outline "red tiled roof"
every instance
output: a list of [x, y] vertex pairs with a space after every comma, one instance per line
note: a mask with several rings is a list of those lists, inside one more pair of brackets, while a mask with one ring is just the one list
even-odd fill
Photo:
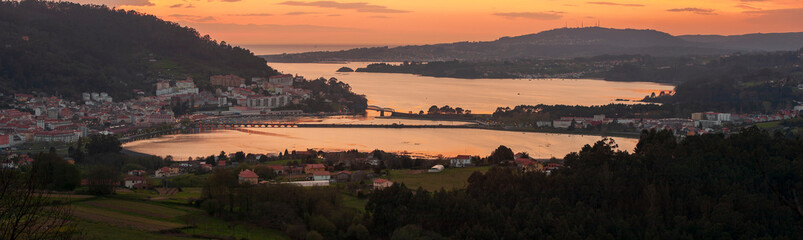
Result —
[[242, 170], [239, 174], [239, 177], [246, 178], [258, 178], [259, 176], [251, 170], [245, 169], [246, 170]]
[[378, 178], [373, 181], [373, 182], [379, 184], [390, 182], [391, 181], [384, 179]]
[[531, 160], [527, 158], [517, 158], [519, 159], [515, 159], [515, 163], [517, 164], [526, 165], [530, 165], [535, 163]]
[[304, 167], [307, 168], [324, 168], [326, 167], [322, 164], [308, 164]]
[[469, 159], [472, 157], [468, 155], [457, 155], [459, 156], [455, 157], [455, 159]]

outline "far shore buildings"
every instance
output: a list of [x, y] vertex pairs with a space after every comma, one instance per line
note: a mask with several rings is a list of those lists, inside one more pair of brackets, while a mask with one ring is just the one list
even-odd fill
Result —
[[235, 87], [239, 87], [244, 84], [245, 84], [245, 79], [240, 77], [236, 75], [231, 74], [229, 75], [215, 75], [210, 77], [210, 81], [213, 86]]

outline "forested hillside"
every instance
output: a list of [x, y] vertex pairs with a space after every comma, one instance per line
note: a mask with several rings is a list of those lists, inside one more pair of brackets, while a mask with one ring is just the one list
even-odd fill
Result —
[[193, 77], [200, 87], [207, 85], [209, 76], [219, 74], [235, 74], [248, 78], [273, 74], [277, 72], [266, 65], [266, 61], [253, 55], [249, 50], [215, 41], [208, 35], [202, 36], [194, 29], [160, 19], [152, 15], [92, 5], [81, 5], [73, 3], [28, 0], [24, 1], [0, 1], [0, 92], [12, 92], [38, 90], [52, 94], [58, 93], [72, 98], [84, 91], [104, 91], [119, 99], [133, 96], [133, 89], [139, 89], [150, 93], [157, 77], [180, 78]]
[[789, 138], [778, 135], [772, 136], [757, 129], [750, 129], [728, 138], [714, 134], [691, 137], [678, 143], [670, 132], [644, 132], [634, 153], [618, 151], [614, 142], [601, 141], [565, 157], [566, 167], [547, 176], [541, 173], [523, 173], [509, 169], [492, 169], [485, 174], [477, 172], [469, 178], [469, 184], [466, 190], [427, 192], [422, 189], [413, 190], [397, 185], [373, 193], [366, 208], [371, 215], [370, 232], [377, 236], [389, 236], [393, 239], [693, 239], [796, 239], [803, 234], [803, 211], [799, 197], [803, 187], [802, 170], [803, 143], [799, 137]]

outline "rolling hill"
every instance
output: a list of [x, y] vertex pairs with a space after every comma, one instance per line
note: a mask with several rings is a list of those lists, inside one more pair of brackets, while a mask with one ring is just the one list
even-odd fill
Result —
[[803, 47], [803, 33], [773, 34], [755, 34], [735, 36], [675, 36], [654, 30], [618, 29], [595, 27], [585, 28], [563, 28], [544, 31], [539, 33], [512, 37], [503, 37], [494, 41], [480, 42], [462, 42], [414, 46], [363, 48], [332, 52], [318, 52], [272, 55], [262, 56], [271, 62], [359, 61], [427, 61], [462, 60], [475, 61], [504, 60], [522, 58], [538, 58], [551, 59], [613, 55], [640, 54], [658, 56], [672, 56], [721, 54], [739, 51], [765, 51], [796, 50]]
[[104, 91], [121, 100], [134, 96], [132, 88], [150, 92], [155, 88], [154, 84], [157, 78], [183, 79], [192, 76], [200, 87], [208, 86], [209, 76], [219, 74], [235, 74], [245, 77], [259, 77], [278, 73], [267, 66], [264, 59], [255, 56], [249, 50], [218, 42], [208, 36], [202, 36], [194, 29], [160, 19], [152, 15], [94, 5], [81, 5], [73, 3], [28, 0], [24, 1], [0, 1], [0, 92], [8, 93], [38, 91], [75, 98], [85, 91]]

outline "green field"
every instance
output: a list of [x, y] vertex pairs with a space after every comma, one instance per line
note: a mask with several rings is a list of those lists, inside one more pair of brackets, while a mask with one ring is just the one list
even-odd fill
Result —
[[448, 168], [439, 173], [429, 173], [424, 170], [390, 170], [389, 180], [398, 183], [404, 183], [408, 188], [415, 189], [421, 187], [429, 191], [433, 191], [443, 189], [449, 190], [466, 188], [469, 176], [475, 171], [486, 172], [489, 168], [487, 167], [473, 167], [469, 168]]
[[[161, 198], [155, 197], [148, 191], [132, 192], [106, 197], [77, 196], [68, 198], [73, 200], [72, 207], [72, 212], [76, 220], [77, 227], [81, 230], [81, 239], [225, 239], [287, 239], [280, 231], [262, 228], [239, 222], [232, 222], [214, 218], [199, 209], [188, 206], [185, 202], [181, 204], [176, 203], [191, 198], [199, 198], [201, 189], [187, 189], [190, 190], [173, 196]], [[58, 198], [69, 199], [64, 196], [53, 196]]]
[[773, 128], [778, 127], [781, 122], [779, 121], [774, 121], [772, 122], [766, 122], [756, 123], [756, 126], [760, 128], [766, 129], [769, 128]]
[[360, 199], [354, 196], [353, 196], [346, 194], [341, 194], [342, 196], [343, 202], [343, 206], [353, 208], [363, 212], [365, 211], [365, 207], [367, 203], [367, 199]]
[[187, 204], [192, 200], [199, 199], [201, 194], [202, 188], [196, 187], [194, 188], [190, 187], [182, 188], [182, 190], [174, 195], [168, 196], [164, 196], [160, 195], [154, 190], [127, 190], [118, 191], [116, 197], [121, 198], [127, 199], [148, 200], [171, 203], [183, 204]]

